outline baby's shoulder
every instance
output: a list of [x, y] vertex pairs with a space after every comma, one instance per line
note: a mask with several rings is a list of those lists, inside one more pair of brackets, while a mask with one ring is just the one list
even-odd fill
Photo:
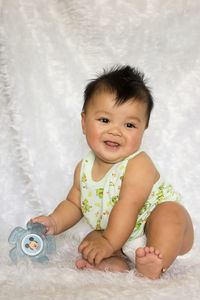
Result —
[[148, 154], [144, 152], [140, 152], [139, 154], [129, 160], [126, 170], [123, 182], [123, 184], [127, 189], [127, 186], [136, 187], [138, 187], [142, 189], [147, 187], [148, 188], [152, 188], [153, 185], [157, 178], [159, 173], [158, 172], [153, 162]]
[[74, 173], [74, 182], [78, 184], [79, 184], [80, 180], [80, 176], [82, 163], [82, 160], [80, 161], [79, 162], [76, 166]]
[[150, 157], [145, 151], [142, 151], [138, 153], [138, 154], [131, 158], [129, 160], [130, 163], [139, 163], [144, 162], [148, 163], [153, 161], [152, 160]]
[[128, 161], [127, 170], [128, 173], [133, 173], [134, 171], [134, 174], [141, 173], [145, 173], [151, 171], [156, 171], [156, 168], [151, 158], [146, 152], [143, 151], [141, 152], [132, 158]]

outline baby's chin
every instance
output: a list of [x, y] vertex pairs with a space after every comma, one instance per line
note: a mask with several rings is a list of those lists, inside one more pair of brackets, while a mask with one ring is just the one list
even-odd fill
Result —
[[115, 154], [105, 155], [100, 155], [95, 153], [96, 158], [101, 162], [103, 163], [112, 165], [118, 163], [122, 161], [129, 156], [129, 154], [125, 156], [122, 155], [118, 156], [113, 155]]

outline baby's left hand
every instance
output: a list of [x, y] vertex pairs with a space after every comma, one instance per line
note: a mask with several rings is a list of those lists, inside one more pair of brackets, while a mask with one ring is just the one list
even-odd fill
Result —
[[90, 241], [86, 240], [82, 240], [84, 241], [79, 245], [78, 251], [82, 254], [83, 258], [87, 260], [90, 264], [94, 264], [98, 265], [104, 258], [106, 258], [110, 257], [113, 253], [114, 251], [110, 243], [102, 236]]

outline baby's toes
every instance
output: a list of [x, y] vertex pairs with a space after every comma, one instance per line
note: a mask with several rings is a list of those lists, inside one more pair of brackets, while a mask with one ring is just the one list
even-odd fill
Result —
[[146, 255], [150, 253], [150, 247], [145, 247], [144, 250]]
[[136, 249], [136, 256], [142, 258], [140, 257], [144, 257], [146, 255], [145, 248], [140, 248]]
[[149, 251], [152, 255], [153, 254], [155, 253], [155, 248], [151, 246], [150, 248], [149, 246]]
[[155, 251], [154, 247], [150, 246], [151, 247], [145, 247], [144, 250], [146, 255], [150, 254], [154, 254], [155, 252]]
[[155, 251], [155, 253], [158, 257], [160, 253], [160, 252], [157, 248]]
[[162, 259], [163, 257], [163, 256], [157, 248], [155, 251], [155, 256], [156, 254], [158, 258]]

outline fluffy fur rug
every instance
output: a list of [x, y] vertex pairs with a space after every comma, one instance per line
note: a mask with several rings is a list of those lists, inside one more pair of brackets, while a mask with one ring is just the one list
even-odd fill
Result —
[[[200, 121], [199, 117], [200, 109], [200, 57], [199, 26], [200, 2], [196, 0], [163, 1], [95, 0], [0, 0], [0, 194], [1, 213], [0, 218], [1, 229], [0, 238], [0, 299], [122, 299], [199, 299], [200, 291], [200, 232], [199, 228], [200, 206], [199, 196], [200, 192], [199, 178], [200, 170]], [[85, 140], [81, 133], [80, 118], [83, 90], [86, 83], [104, 68], [116, 64], [128, 64], [138, 67], [146, 73], [155, 99], [155, 108], [152, 115], [150, 127], [146, 133], [143, 146], [157, 165], [162, 175], [182, 193], [184, 204], [191, 214], [195, 229], [195, 241], [193, 249], [186, 256], [177, 259], [162, 279], [154, 281], [138, 277], [133, 270], [126, 274], [92, 271], [79, 271], [73, 266], [78, 255], [76, 247], [89, 229], [83, 221], [67, 232], [56, 237], [57, 245], [57, 253], [51, 256], [49, 264], [45, 265], [34, 264], [27, 260], [21, 260], [14, 266], [7, 255], [10, 249], [7, 239], [12, 229], [17, 226], [25, 226], [30, 217], [51, 212], [59, 202], [65, 198], [72, 183], [74, 167], [88, 150]]]

